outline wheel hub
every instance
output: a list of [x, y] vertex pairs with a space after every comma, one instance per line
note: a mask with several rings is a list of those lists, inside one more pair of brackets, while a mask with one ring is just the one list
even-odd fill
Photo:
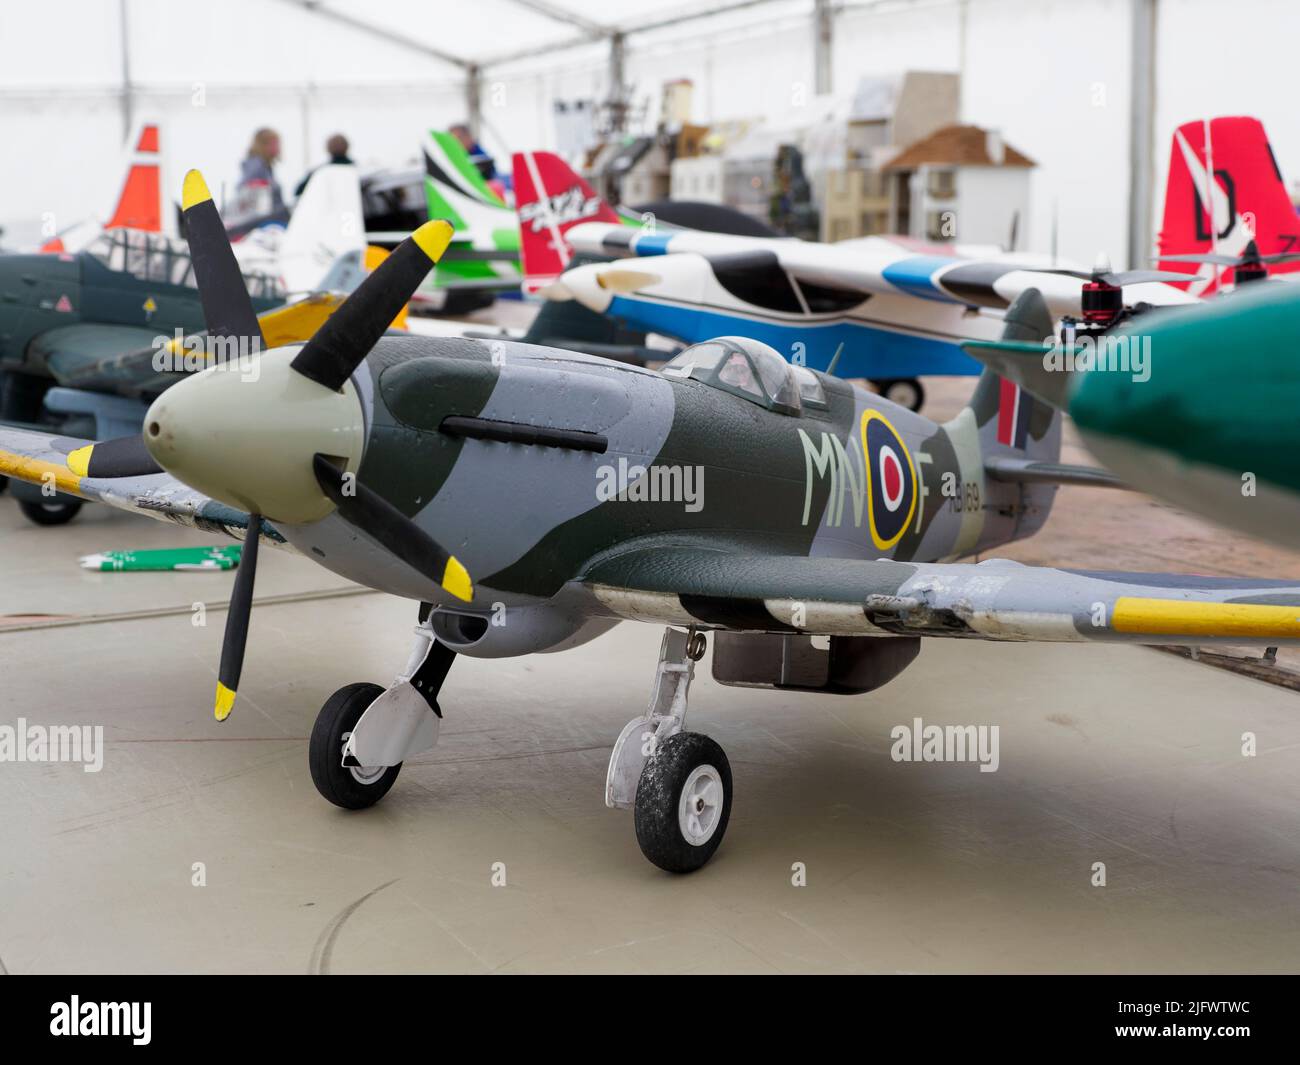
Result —
[[683, 838], [693, 846], [702, 846], [709, 841], [718, 827], [723, 801], [723, 788], [721, 776], [712, 765], [702, 765], [695, 768], [688, 777], [682, 789], [678, 812], [678, 822]]
[[[376, 783], [383, 775], [387, 767], [347, 766], [352, 777], [359, 783], [363, 785], [370, 785]], [[346, 756], [347, 746], [352, 734], [350, 730], [343, 734], [340, 755], [341, 759]]]

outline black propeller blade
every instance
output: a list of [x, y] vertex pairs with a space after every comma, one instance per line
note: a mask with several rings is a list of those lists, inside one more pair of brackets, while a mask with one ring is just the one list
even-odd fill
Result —
[[[249, 346], [249, 353], [262, 351], [266, 344], [244, 280], [219, 214], [200, 171], [191, 170], [184, 176], [182, 206], [184, 228], [209, 337], [224, 339], [243, 339]], [[262, 516], [251, 514], [226, 621], [215, 701], [215, 717], [224, 722], [233, 708], [247, 642]], [[96, 445], [88, 457], [90, 466], [99, 458], [102, 445]], [[125, 462], [127, 449], [122, 447], [122, 457]]]
[[229, 716], [234, 704], [243, 663], [249, 627], [262, 516], [250, 513], [248, 528], [236, 574], [235, 584], [226, 619], [216, 692], [214, 712], [217, 721], [223, 721]]
[[1041, 272], [1076, 277], [1087, 281], [1098, 282], [1117, 287], [1148, 282], [1170, 282], [1198, 280], [1198, 275], [1158, 270], [1132, 270], [1117, 272], [1106, 270], [1085, 271], [1068, 268], [1049, 268]]
[[394, 555], [431, 579], [451, 594], [464, 601], [471, 601], [474, 590], [467, 572], [462, 564], [392, 504], [356, 479], [348, 476], [319, 452], [313, 459], [313, 471], [324, 493], [335, 503], [344, 519], [369, 535]]
[[142, 476], [160, 473], [161, 469], [146, 449], [142, 435], [107, 440], [88, 445], [70, 452], [67, 457], [68, 468], [75, 474], [82, 477], [107, 478]]
[[381, 263], [322, 325], [296, 356], [291, 365], [298, 372], [332, 390], [338, 391], [385, 332], [447, 247], [454, 231], [450, 223], [434, 220], [421, 225]]
[[1162, 255], [1157, 257], [1157, 261], [1173, 262], [1210, 263], [1228, 267], [1237, 265], [1245, 258], [1219, 253], [1197, 253]]
[[[453, 227], [445, 221], [432, 221], [420, 227], [381, 264], [332, 315], [295, 357], [291, 368], [333, 390], [338, 391], [396, 317], [452, 239]], [[223, 224], [200, 173], [192, 170], [184, 178], [183, 220], [210, 337], [245, 339], [256, 352], [265, 348], [264, 338]], [[344, 474], [318, 454], [313, 463], [319, 485], [347, 519], [452, 594], [468, 601], [474, 594], [465, 567], [387, 501], [362, 485], [345, 485]], [[248, 636], [261, 516], [252, 513], [226, 622], [215, 702], [215, 717], [224, 721], [233, 709]], [[114, 445], [104, 457], [128, 465], [128, 447]], [[98, 445], [83, 456], [87, 468], [100, 460]]]
[[219, 214], [199, 170], [189, 170], [184, 178], [182, 202], [184, 227], [208, 332], [213, 338], [246, 338], [254, 351], [264, 350], [264, 340], [245, 282]]
[[1300, 260], [1300, 252], [1286, 252], [1260, 256], [1255, 240], [1250, 240], [1239, 257], [1215, 252], [1194, 253], [1159, 256], [1159, 261], [1180, 262], [1199, 262], [1210, 263], [1226, 267], [1251, 266], [1257, 264], [1270, 264]]

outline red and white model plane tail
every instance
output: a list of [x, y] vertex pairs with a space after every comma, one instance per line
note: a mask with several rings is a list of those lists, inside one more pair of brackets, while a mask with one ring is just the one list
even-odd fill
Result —
[[153, 121], [137, 122], [124, 147], [125, 174], [114, 201], [104, 220], [90, 219], [77, 224], [55, 235], [41, 245], [39, 251], [73, 253], [82, 249], [106, 229], [123, 228], [159, 232], [163, 230], [162, 162], [159, 125]]
[[160, 233], [163, 226], [162, 169], [159, 128], [155, 122], [139, 124], [133, 134], [131, 153], [125, 178], [112, 214], [105, 224], [105, 228], [128, 228]]
[[[1172, 141], [1163, 219], [1158, 241], [1162, 269], [1189, 271], [1187, 263], [1163, 260], [1168, 255], [1210, 254], [1240, 256], [1253, 239], [1260, 256], [1300, 252], [1300, 218], [1288, 194], [1262, 123], [1254, 117], [1230, 116], [1188, 122], [1176, 129]], [[1199, 267], [1200, 280], [1182, 283], [1192, 295], [1207, 296], [1233, 280], [1233, 268], [1206, 263]], [[1270, 273], [1279, 274], [1300, 270], [1300, 262], [1283, 262], [1270, 267]]]
[[574, 252], [563, 235], [573, 226], [583, 222], [621, 222], [620, 216], [560, 157], [550, 152], [524, 152], [513, 155], [513, 176], [521, 238], [521, 265], [525, 278], [523, 286], [526, 292], [535, 292], [555, 280], [568, 267]]

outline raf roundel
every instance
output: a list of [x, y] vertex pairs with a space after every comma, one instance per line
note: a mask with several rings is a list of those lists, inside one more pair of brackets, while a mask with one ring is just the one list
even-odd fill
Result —
[[915, 468], [909, 451], [892, 424], [879, 411], [869, 410], [862, 417], [862, 445], [868, 471], [868, 514], [873, 543], [879, 549], [890, 549], [900, 540], [914, 515], [917, 497]]

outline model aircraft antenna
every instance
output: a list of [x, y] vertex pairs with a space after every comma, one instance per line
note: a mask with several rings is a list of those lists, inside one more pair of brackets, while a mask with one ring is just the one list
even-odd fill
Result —
[[844, 348], [844, 342], [840, 342], [825, 372], [829, 376], [833, 376], [837, 365]]

